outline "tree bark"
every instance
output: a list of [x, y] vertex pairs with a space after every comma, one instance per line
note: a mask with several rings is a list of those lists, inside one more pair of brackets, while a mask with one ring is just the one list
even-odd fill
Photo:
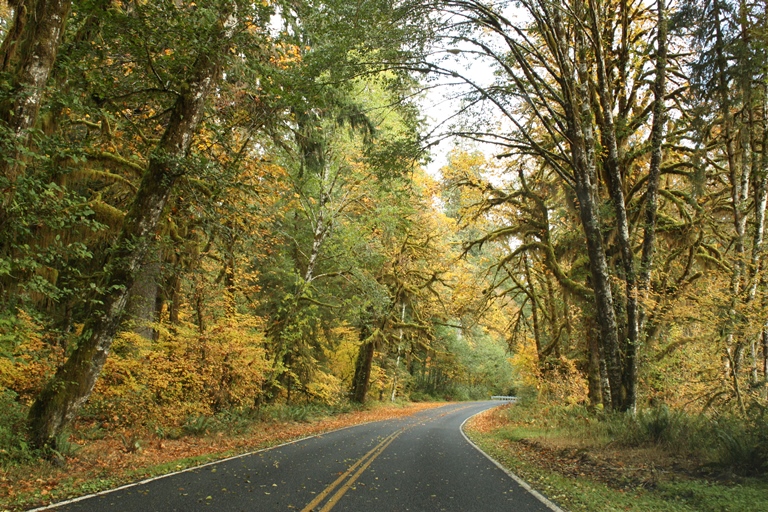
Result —
[[586, 315], [585, 322], [585, 330], [587, 338], [588, 360], [588, 369], [587, 373], [588, 381], [588, 394], [591, 406], [595, 407], [603, 403], [602, 396], [602, 383], [600, 367], [600, 343], [598, 331], [595, 324], [593, 315]]
[[155, 339], [156, 332], [150, 324], [158, 321], [158, 302], [161, 292], [159, 283], [161, 275], [161, 263], [157, 254], [152, 254], [157, 246], [152, 246], [148, 252], [146, 261], [143, 265], [144, 270], [138, 274], [130, 292], [130, 297], [127, 308], [127, 323], [133, 332], [149, 340]]
[[[611, 407], [616, 410], [622, 410], [622, 373], [619, 349], [618, 327], [615, 312], [609, 272], [602, 238], [600, 218], [596, 201], [596, 164], [593, 119], [590, 104], [589, 79], [586, 67], [588, 53], [583, 33], [577, 28], [576, 32], [577, 60], [577, 77], [569, 70], [570, 66], [565, 67], [565, 76], [571, 76], [568, 107], [569, 137], [574, 169], [576, 194], [579, 202], [579, 212], [587, 243], [587, 248], [601, 342], [603, 347], [602, 353], [606, 363], [611, 396]], [[561, 48], [564, 56], [569, 53], [566, 45]]]
[[180, 323], [181, 300], [182, 296], [181, 290], [182, 284], [182, 280], [178, 270], [175, 270], [174, 273], [167, 282], [166, 297], [168, 305], [168, 319], [171, 324], [175, 326]]
[[[664, 125], [666, 117], [666, 110], [664, 101], [666, 85], [667, 45], [667, 26], [665, 0], [657, 0], [657, 45], [654, 86], [654, 101], [652, 113], [651, 142], [651, 156], [648, 182], [646, 190], [645, 219], [639, 282], [639, 291], [645, 295], [649, 292], [656, 237], [658, 195], [662, 157], [662, 144], [664, 137]], [[640, 329], [644, 321], [645, 316], [641, 309]]]
[[[14, 17], [13, 22], [0, 48], [0, 72], [9, 74], [11, 93], [9, 100], [0, 105], [0, 120], [17, 138], [26, 138], [26, 131], [35, 125], [42, 101], [43, 92], [54, 65], [71, 5], [71, 0], [19, 0], [14, 7]], [[1, 161], [6, 173], [18, 168], [14, 162], [9, 163], [7, 157]]]
[[628, 410], [634, 413], [636, 408], [636, 390], [637, 370], [636, 355], [638, 340], [638, 292], [633, 250], [629, 236], [629, 225], [623, 188], [623, 178], [620, 171], [619, 155], [615, 124], [613, 118], [613, 97], [608, 79], [602, 46], [603, 45], [601, 28], [598, 18], [601, 5], [598, 0], [591, 0], [590, 5], [590, 14], [592, 30], [592, 37], [598, 77], [597, 89], [600, 104], [599, 115], [601, 139], [606, 149], [604, 167], [607, 172], [610, 195], [616, 217], [618, 241], [623, 265], [626, 296], [627, 335], [623, 376], [625, 392], [620, 406], [621, 410]]
[[198, 56], [192, 76], [177, 98], [167, 128], [156, 149], [150, 157], [148, 166], [131, 207], [125, 218], [122, 230], [107, 267], [107, 293], [102, 299], [102, 306], [86, 323], [78, 346], [37, 397], [29, 413], [30, 439], [35, 446], [55, 446], [57, 438], [74, 418], [90, 394], [107, 357], [127, 304], [130, 289], [141, 271], [146, 253], [175, 181], [184, 171], [183, 160], [187, 155], [203, 114], [206, 101], [221, 75], [221, 65], [234, 29], [230, 13], [223, 13], [214, 31], [215, 48], [208, 48]]
[[370, 378], [375, 347], [375, 340], [367, 326], [364, 326], [361, 330], [360, 336], [361, 344], [356, 361], [351, 393], [351, 398], [353, 401], [361, 404], [365, 402], [370, 382]]

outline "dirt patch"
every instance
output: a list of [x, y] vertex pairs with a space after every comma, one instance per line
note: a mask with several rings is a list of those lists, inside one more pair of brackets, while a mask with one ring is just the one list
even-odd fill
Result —
[[103, 439], [81, 441], [76, 456], [67, 458], [63, 465], [45, 463], [11, 468], [0, 472], [0, 511], [6, 512], [39, 506], [101, 489], [143, 479], [156, 474], [149, 469], [164, 464], [168, 465], [167, 472], [191, 465], [179, 463], [175, 468], [173, 462], [197, 457], [215, 459], [255, 450], [297, 439], [363, 423], [407, 416], [423, 410], [446, 405], [442, 403], [417, 403], [402, 407], [385, 407], [342, 414], [307, 423], [259, 423], [248, 433], [233, 435], [224, 432], [198, 437], [185, 437], [173, 440], [133, 434], [109, 435]]

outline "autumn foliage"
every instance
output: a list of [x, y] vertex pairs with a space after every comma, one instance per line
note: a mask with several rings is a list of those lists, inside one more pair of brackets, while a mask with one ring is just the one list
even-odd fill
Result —
[[[213, 1], [111, 2], [33, 0], [45, 17], [28, 24], [26, 2], [0, 2], [0, 150], [0, 395], [14, 413], [0, 427], [6, 462], [56, 453], [78, 429], [171, 436], [205, 429], [206, 421], [229, 414], [257, 417], [273, 407], [342, 407], [351, 402], [478, 398], [513, 393], [548, 403], [638, 415], [661, 406], [714, 418], [727, 413], [753, 425], [768, 405], [768, 347], [765, 227], [768, 198], [764, 14], [757, 5], [681, 4], [610, 2], [520, 3], [518, 19], [497, 6], [462, 0], [345, 3]], [[456, 115], [427, 133], [419, 96], [444, 86], [463, 101]], [[426, 171], [426, 150], [446, 138], [460, 139], [441, 169]], [[469, 55], [495, 71], [487, 85], [454, 67]]]

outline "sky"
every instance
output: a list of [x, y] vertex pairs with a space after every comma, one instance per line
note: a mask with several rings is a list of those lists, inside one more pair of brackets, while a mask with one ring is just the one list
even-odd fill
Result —
[[[428, 124], [427, 133], [435, 132], [436, 137], [450, 129], [450, 119], [461, 109], [461, 90], [468, 90], [466, 84], [460, 84], [461, 79], [448, 76], [443, 76], [428, 83], [430, 87], [421, 101], [421, 107]], [[451, 71], [468, 78], [481, 87], [490, 85], [494, 79], [494, 71], [489, 58], [482, 59], [469, 43], [464, 42], [459, 44], [437, 50], [434, 55], [434, 62]], [[460, 141], [453, 137], [444, 140], [432, 148], [431, 154], [432, 160], [426, 167], [428, 173], [434, 177], [439, 177], [441, 168], [447, 164], [448, 153], [458, 144], [468, 145], [468, 141]], [[509, 21], [525, 23], [526, 13], [520, 8], [509, 5], [502, 12]], [[491, 156], [499, 153], [499, 147], [489, 144], [476, 144], [474, 147]], [[500, 115], [498, 120], [488, 118], [488, 123], [502, 122]], [[492, 38], [484, 42], [494, 45]]]

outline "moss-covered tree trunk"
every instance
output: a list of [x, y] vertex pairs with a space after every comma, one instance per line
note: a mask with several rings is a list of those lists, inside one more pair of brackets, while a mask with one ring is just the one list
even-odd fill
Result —
[[[637, 356], [637, 347], [639, 340], [639, 324], [638, 285], [624, 189], [625, 185], [619, 148], [619, 135], [613, 112], [614, 98], [613, 87], [603, 50], [602, 18], [603, 14], [602, 3], [598, 0], [591, 0], [589, 11], [592, 44], [597, 71], [597, 93], [601, 109], [596, 109], [596, 116], [600, 129], [600, 137], [603, 148], [602, 164], [607, 176], [608, 187], [615, 217], [617, 238], [623, 266], [625, 289], [626, 325], [626, 336], [622, 348], [624, 363], [622, 367], [623, 392], [620, 408], [634, 413], [636, 409]], [[627, 6], [622, 3], [622, 12], [626, 12]], [[619, 70], [622, 76], [626, 75], [625, 70]], [[619, 126], [624, 121], [620, 119]]]
[[134, 282], [130, 292], [131, 296], [127, 306], [126, 323], [129, 329], [148, 340], [156, 339], [157, 333], [152, 325], [159, 320], [159, 312], [162, 306], [161, 289], [159, 284], [161, 279], [162, 265], [157, 252], [157, 245], [148, 249], [146, 260], [143, 265], [143, 270]]
[[[11, 90], [8, 99], [0, 104], [0, 120], [14, 137], [25, 138], [27, 130], [34, 126], [42, 103], [43, 91], [53, 68], [71, 6], [71, 0], [18, 0], [10, 3], [14, 11], [13, 22], [0, 48], [0, 72], [7, 74]], [[0, 163], [6, 173], [17, 167], [16, 163], [6, 156]]]
[[[9, 230], [18, 179], [23, 170], [24, 151], [29, 145], [29, 131], [35, 126], [43, 99], [44, 90], [53, 68], [71, 6], [71, 0], [17, 0], [8, 2], [14, 13], [12, 23], [0, 47], [0, 73], [3, 79], [4, 96], [0, 102], [0, 202], [0, 225], [4, 231]], [[13, 236], [6, 231], [0, 246], [3, 255], [10, 250], [6, 236]]]
[[591, 406], [596, 408], [599, 404], [603, 404], [602, 395], [600, 365], [600, 345], [599, 334], [593, 314], [587, 314], [584, 318], [585, 331], [587, 340], [588, 368], [587, 372], [588, 382], [588, 394]]
[[365, 402], [370, 383], [370, 379], [375, 348], [375, 337], [371, 335], [370, 330], [367, 326], [364, 326], [360, 333], [361, 345], [357, 356], [351, 392], [351, 398], [353, 401], [361, 404]]
[[[566, 117], [568, 121], [568, 134], [575, 180], [575, 189], [579, 204], [579, 213], [585, 236], [597, 318], [602, 346], [601, 354], [606, 363], [611, 394], [611, 407], [616, 410], [622, 410], [623, 404], [622, 367], [620, 357], [618, 328], [614, 305], [610, 273], [603, 243], [597, 193], [597, 161], [595, 151], [594, 115], [591, 109], [588, 66], [589, 52], [584, 32], [575, 30], [576, 55], [575, 70], [567, 59], [563, 59], [561, 66], [566, 77], [564, 91], [569, 97], [566, 107]], [[568, 48], [563, 39], [561, 49], [567, 54]]]
[[55, 445], [56, 438], [73, 419], [90, 394], [107, 357], [125, 310], [131, 289], [142, 268], [148, 248], [175, 181], [184, 171], [184, 160], [187, 155], [203, 114], [206, 101], [222, 73], [221, 66], [233, 28], [230, 19], [221, 17], [215, 32], [213, 48], [201, 49], [190, 79], [177, 97], [166, 131], [152, 155], [133, 203], [124, 221], [122, 230], [107, 267], [107, 290], [101, 306], [86, 324], [76, 349], [36, 398], [29, 415], [30, 436], [34, 446]]
[[[652, 113], [651, 144], [651, 155], [646, 193], [645, 216], [645, 223], [643, 227], [643, 238], [639, 285], [640, 294], [645, 296], [650, 292], [651, 274], [656, 244], [656, 229], [658, 214], [658, 201], [662, 159], [662, 144], [664, 140], [664, 125], [666, 118], [665, 96], [666, 92], [667, 42], [667, 28], [665, 0], [657, 0], [657, 46], [654, 84], [653, 88], [654, 98]], [[641, 314], [641, 329], [645, 315]]]

